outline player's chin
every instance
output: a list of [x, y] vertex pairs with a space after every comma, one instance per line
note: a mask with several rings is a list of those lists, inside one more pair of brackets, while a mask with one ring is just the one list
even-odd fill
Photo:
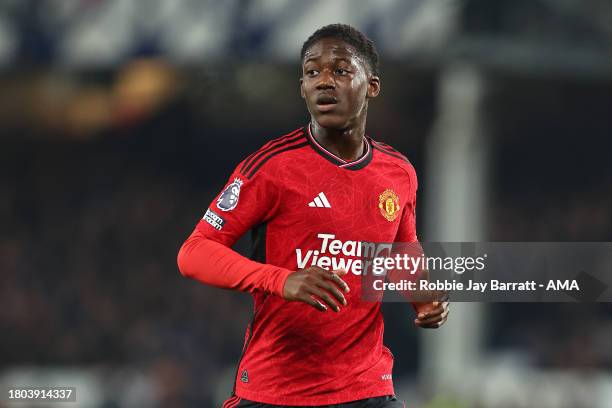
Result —
[[316, 115], [315, 114], [315, 119], [320, 126], [325, 128], [332, 129], [347, 129], [349, 121], [346, 115], [335, 113], [321, 113]]

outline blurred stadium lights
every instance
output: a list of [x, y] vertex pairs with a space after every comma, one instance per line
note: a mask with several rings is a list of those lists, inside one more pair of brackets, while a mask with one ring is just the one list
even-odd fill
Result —
[[134, 0], [111, 0], [99, 1], [67, 0], [61, 1], [42, 0], [38, 1], [8, 1], [0, 7], [0, 63], [5, 66], [23, 60], [39, 63], [73, 67], [112, 66], [134, 56], [147, 55], [160, 55], [178, 63], [198, 63], [218, 59], [225, 60], [243, 56], [254, 58], [274, 58], [283, 61], [295, 61], [302, 43], [316, 28], [329, 23], [344, 22], [360, 27], [376, 40], [381, 52], [391, 55], [400, 55], [416, 50], [436, 48], [443, 44], [454, 28], [455, 0], [441, 0], [433, 2], [422, 0], [385, 0], [377, 2], [348, 0], [325, 1], [259, 0], [246, 1], [232, 0], [222, 2], [207, 0], [192, 2], [151, 0], [145, 2]]
[[[167, 1], [107, 0], [102, 1], [66, 0], [59, 2], [51, 0], [22, 1], [8, 0], [0, 4], [0, 65], [6, 67], [15, 62], [27, 62], [72, 67], [113, 66], [135, 56], [158, 55], [177, 63], [199, 63], [243, 57], [294, 61], [302, 43], [316, 27], [335, 22], [345, 22], [361, 28], [376, 41], [379, 49], [386, 57], [417, 57], [444, 58], [455, 50], [464, 53], [476, 52], [479, 58], [515, 55], [517, 60], [544, 59], [551, 57], [553, 63], [585, 60], [581, 58], [562, 58], [566, 52], [609, 50], [612, 33], [609, 23], [612, 16], [612, 6], [608, 0], [524, 0], [491, 2], [487, 0], [384, 0], [376, 2], [361, 0], [315, 0], [306, 2], [290, 0]], [[532, 49], [532, 53], [516, 53], [517, 44], [524, 44], [523, 48]]]

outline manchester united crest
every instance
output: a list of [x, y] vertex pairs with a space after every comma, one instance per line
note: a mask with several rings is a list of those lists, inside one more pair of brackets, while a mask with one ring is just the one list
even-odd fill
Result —
[[399, 199], [398, 195], [391, 189], [386, 189], [379, 197], [379, 209], [383, 217], [389, 221], [394, 221], [397, 217], [400, 212], [400, 208]]

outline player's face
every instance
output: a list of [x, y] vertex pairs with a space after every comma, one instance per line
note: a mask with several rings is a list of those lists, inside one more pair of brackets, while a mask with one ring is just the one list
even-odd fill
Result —
[[330, 38], [323, 38], [315, 43], [306, 51], [302, 64], [303, 74], [301, 80], [301, 95], [305, 99], [308, 110], [316, 122], [321, 126], [326, 128], [341, 129], [349, 128], [361, 118], [365, 119], [368, 98], [376, 97], [380, 90], [380, 81], [378, 77], [371, 75], [367, 65], [353, 47], [341, 40]]

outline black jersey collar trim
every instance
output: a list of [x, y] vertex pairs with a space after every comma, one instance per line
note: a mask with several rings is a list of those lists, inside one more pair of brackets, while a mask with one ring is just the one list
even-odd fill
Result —
[[364, 153], [358, 159], [348, 162], [337, 156], [326, 149], [319, 143], [315, 139], [310, 130], [310, 126], [309, 124], [304, 127], [304, 133], [308, 136], [307, 139], [312, 148], [325, 159], [341, 168], [349, 170], [358, 170], [367, 166], [371, 161], [373, 156], [372, 152], [373, 148], [368, 137], [364, 137], [366, 148]]

